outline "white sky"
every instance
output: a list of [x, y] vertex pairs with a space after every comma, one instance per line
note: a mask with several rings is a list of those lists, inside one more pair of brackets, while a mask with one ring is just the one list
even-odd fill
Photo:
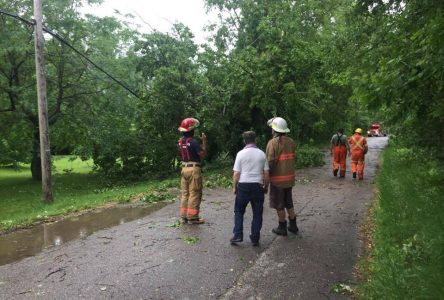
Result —
[[141, 27], [138, 31], [147, 32], [151, 32], [150, 26], [164, 33], [171, 31], [172, 23], [179, 21], [189, 27], [195, 36], [195, 42], [199, 44], [204, 42], [208, 34], [203, 31], [203, 27], [216, 19], [216, 15], [213, 13], [206, 16], [204, 5], [204, 0], [104, 0], [103, 4], [99, 6], [95, 6], [90, 9], [86, 8], [82, 11], [100, 16], [113, 16], [114, 10], [118, 10], [121, 14], [125, 14], [129, 13], [135, 15], [134, 22], [139, 24]]

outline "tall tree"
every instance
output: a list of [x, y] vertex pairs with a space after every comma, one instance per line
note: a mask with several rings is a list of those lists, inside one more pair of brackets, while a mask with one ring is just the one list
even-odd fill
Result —
[[[6, 158], [13, 158], [15, 162], [30, 162], [33, 179], [41, 179], [40, 166], [37, 113], [35, 101], [35, 86], [32, 66], [34, 62], [32, 44], [32, 27], [18, 20], [3, 16], [1, 20], [1, 48], [0, 57], [2, 61], [0, 69], [0, 112], [1, 124], [3, 145], [5, 149], [11, 149], [12, 153], [1, 158], [2, 162], [7, 162]], [[52, 146], [56, 149], [73, 148], [79, 145], [85, 136], [78, 133], [89, 132], [84, 126], [72, 127], [74, 121], [88, 115], [88, 110], [99, 98], [111, 101], [115, 98], [121, 98], [123, 93], [99, 72], [95, 70], [58, 39], [48, 35], [45, 49], [47, 56], [48, 98], [49, 124], [56, 137]], [[83, 17], [78, 11], [83, 1], [72, 1], [59, 0], [44, 3], [44, 24], [65, 41], [110, 70], [113, 65], [120, 65], [112, 71], [123, 69], [124, 61], [120, 58], [124, 53], [130, 39], [129, 30], [123, 27], [121, 23], [112, 18]], [[16, 1], [12, 3], [3, 1], [2, 8], [25, 19], [30, 19], [31, 3]], [[5, 120], [13, 120], [13, 126], [18, 130], [12, 133], [6, 133]], [[75, 107], [87, 109], [77, 115], [72, 114]], [[20, 147], [11, 148], [10, 144], [16, 144], [20, 141]], [[85, 124], [79, 120], [76, 124]]]
[[194, 116], [199, 117], [199, 112], [201, 108], [203, 77], [196, 62], [197, 52], [197, 47], [194, 42], [192, 32], [181, 23], [174, 25], [172, 35], [156, 32], [144, 35], [136, 45], [136, 50], [140, 56], [138, 68], [142, 75], [145, 83], [144, 98], [139, 107], [140, 113], [136, 126], [145, 142], [146, 146], [143, 152], [149, 165], [157, 170], [172, 170], [178, 152], [174, 142], [177, 138], [177, 129], [182, 119], [188, 116]]
[[337, 78], [337, 67], [340, 62], [336, 62], [331, 56], [331, 52], [335, 50], [334, 34], [343, 23], [339, 22], [343, 7], [347, 1], [335, 1], [323, 2], [307, 0], [301, 1], [227, 1], [209, 0], [206, 5], [220, 10], [223, 21], [217, 29], [214, 41], [220, 56], [225, 55], [232, 66], [226, 76], [236, 80], [224, 80], [223, 83], [232, 82], [232, 87], [221, 87], [220, 90], [233, 91], [231, 96], [236, 113], [230, 123], [240, 123], [242, 128], [255, 127], [261, 134], [266, 131], [265, 120], [276, 115], [284, 116], [288, 119], [294, 136], [301, 142], [326, 139], [331, 133], [333, 126], [349, 123], [347, 109], [351, 92], [350, 86]]

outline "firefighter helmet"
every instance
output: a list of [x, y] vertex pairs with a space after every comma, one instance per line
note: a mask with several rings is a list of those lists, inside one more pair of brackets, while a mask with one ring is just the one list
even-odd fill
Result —
[[290, 132], [287, 123], [283, 118], [279, 117], [276, 117], [269, 120], [268, 119], [267, 125], [271, 127], [274, 131], [281, 133], [286, 133]]
[[362, 134], [362, 129], [360, 128], [356, 128], [355, 130], [355, 134], [356, 133]]
[[181, 123], [179, 128], [178, 129], [179, 131], [184, 132], [188, 132], [194, 129], [200, 125], [200, 123], [197, 119], [193, 118], [185, 118]]

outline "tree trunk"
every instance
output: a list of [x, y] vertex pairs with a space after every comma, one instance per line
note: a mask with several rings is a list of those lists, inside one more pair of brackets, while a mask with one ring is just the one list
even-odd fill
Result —
[[37, 129], [33, 135], [32, 159], [31, 163], [31, 167], [32, 179], [38, 181], [42, 181], [41, 164], [40, 149], [39, 134], [38, 127]]

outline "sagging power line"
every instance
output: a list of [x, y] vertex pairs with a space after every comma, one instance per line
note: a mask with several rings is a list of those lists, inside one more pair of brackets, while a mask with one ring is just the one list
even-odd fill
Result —
[[[142, 99], [137, 93], [132, 90], [124, 83], [116, 78], [101, 67], [94, 62], [89, 58], [78, 50], [58, 34], [47, 28], [47, 27], [43, 26], [43, 31], [49, 34], [72, 50], [77, 54], [87, 61], [97, 69], [103, 73], [112, 80], [133, 95], [139, 99]], [[23, 18], [17, 15], [9, 13], [0, 9], [0, 14], [10, 17], [14, 18], [31, 26], [35, 26], [35, 21], [30, 21]]]

